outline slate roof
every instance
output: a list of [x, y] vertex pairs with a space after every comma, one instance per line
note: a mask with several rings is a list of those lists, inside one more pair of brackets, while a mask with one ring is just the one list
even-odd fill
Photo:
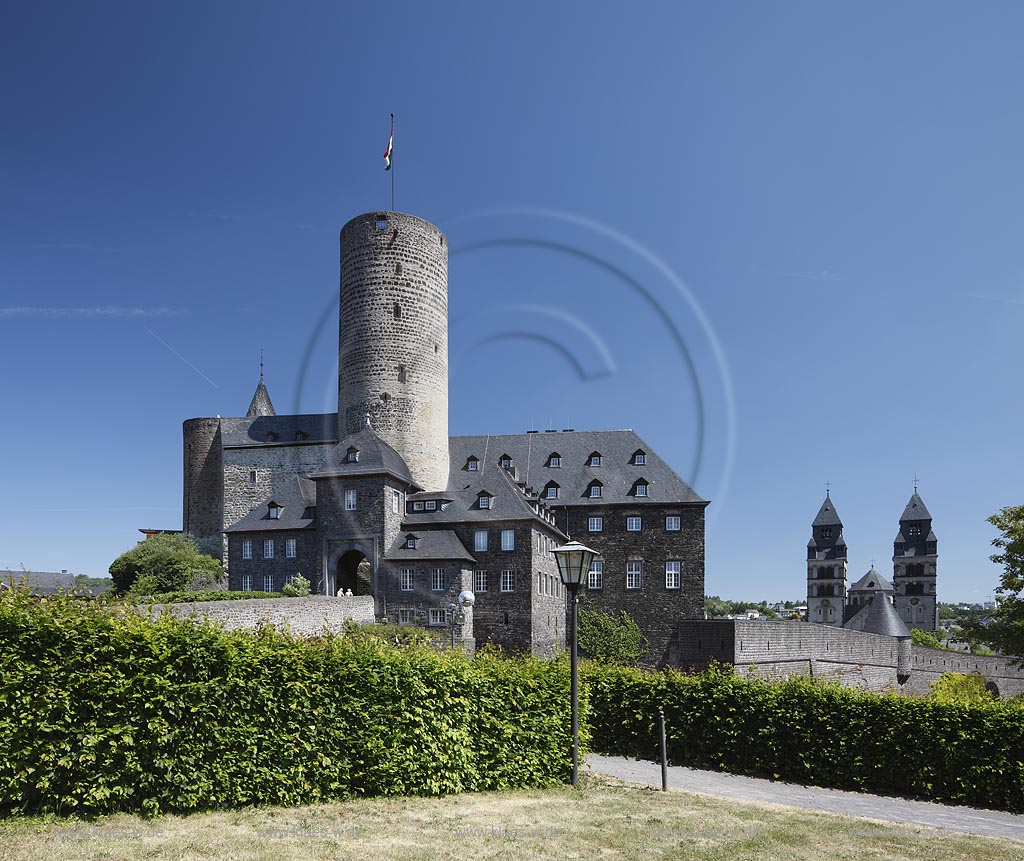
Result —
[[843, 525], [829, 496], [826, 496], [815, 518], [812, 523], [812, 527], [837, 525], [841, 527]]
[[[307, 478], [295, 477], [281, 488], [272, 496], [267, 498], [260, 503], [248, 514], [224, 531], [233, 533], [242, 532], [278, 531], [313, 528], [314, 524], [316, 497], [315, 483]], [[280, 505], [279, 518], [270, 519], [268, 506], [272, 501]]]
[[[238, 418], [221, 418], [222, 446], [227, 447], [284, 444], [299, 442], [335, 442], [337, 431], [337, 414], [327, 414], [250, 416]], [[268, 442], [268, 433], [276, 434], [276, 441]], [[305, 440], [296, 440], [300, 433], [305, 436]]]
[[21, 584], [25, 585], [35, 594], [54, 594], [64, 591], [79, 591], [73, 574], [62, 572], [43, 572], [2, 569], [0, 573], [0, 588]]
[[894, 606], [883, 593], [879, 591], [871, 602], [864, 606], [842, 626], [846, 629], [855, 630], [904, 639], [909, 639], [911, 635], [909, 630], [905, 624], [900, 618]]
[[262, 373], [261, 373], [259, 382], [252, 399], [246, 415], [247, 417], [270, 416], [275, 416], [276, 414], [266, 387]]
[[893, 592], [894, 588], [891, 582], [876, 570], [872, 568], [862, 577], [849, 587], [848, 592], [871, 592], [876, 591]]
[[[392, 546], [385, 555], [385, 559], [391, 561], [436, 560], [464, 560], [472, 562], [474, 558], [466, 549], [454, 532], [450, 530], [428, 530], [406, 529], [401, 532]], [[406, 538], [411, 534], [417, 538], [416, 549], [405, 548]]]
[[[311, 474], [311, 478], [343, 477], [388, 474], [402, 481], [411, 487], [419, 487], [413, 479], [404, 458], [392, 447], [378, 436], [370, 427], [366, 426], [356, 433], [350, 435], [339, 441], [330, 454], [325, 465]], [[349, 449], [358, 449], [358, 460], [354, 462], [346, 462]]]
[[[551, 480], [559, 484], [559, 498], [551, 501], [551, 505], [668, 504], [708, 504], [632, 430], [576, 431], [450, 437], [450, 465], [449, 490], [460, 490], [475, 480], [474, 473], [465, 468], [470, 456], [478, 458], [487, 470], [505, 453], [510, 456], [521, 480], [540, 492]], [[648, 494], [645, 498], [631, 495], [636, 481], [642, 478], [648, 483]], [[586, 491], [595, 479], [603, 485], [602, 497], [592, 499]], [[547, 467], [548, 456], [557, 452], [561, 459], [561, 467]], [[601, 454], [601, 465], [593, 468], [587, 464], [593, 451]], [[639, 450], [644, 451], [646, 463], [639, 465], [633, 463], [633, 454]]]
[[915, 491], [909, 501], [900, 519], [900, 523], [912, 521], [932, 520], [931, 516], [919, 494]]

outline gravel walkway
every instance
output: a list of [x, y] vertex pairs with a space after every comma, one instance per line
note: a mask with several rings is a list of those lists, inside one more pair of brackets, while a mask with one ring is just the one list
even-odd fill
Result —
[[[790, 806], [911, 825], [920, 825], [962, 832], [1024, 841], [1024, 815], [873, 795], [862, 793], [804, 786], [671, 765], [668, 770], [669, 790], [679, 790], [728, 798]], [[639, 784], [661, 786], [661, 763], [617, 757], [589, 755], [586, 764], [592, 772]]]

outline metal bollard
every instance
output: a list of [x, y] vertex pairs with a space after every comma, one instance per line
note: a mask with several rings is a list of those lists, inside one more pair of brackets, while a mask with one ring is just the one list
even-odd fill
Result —
[[667, 738], [664, 711], [660, 708], [659, 715], [661, 754], [662, 791], [668, 792], [668, 779]]

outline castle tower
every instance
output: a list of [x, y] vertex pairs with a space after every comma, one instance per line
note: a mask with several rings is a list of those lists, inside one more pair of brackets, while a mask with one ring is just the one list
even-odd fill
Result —
[[843, 525], [828, 494], [812, 524], [812, 536], [807, 545], [807, 587], [808, 621], [838, 627], [843, 626], [846, 595], [847, 567], [847, 548], [842, 533]]
[[916, 488], [900, 519], [899, 532], [894, 541], [893, 563], [894, 567], [894, 604], [900, 618], [909, 627], [934, 631], [938, 629], [938, 617], [936, 587], [937, 575], [937, 539], [932, 529], [932, 518]]
[[368, 419], [373, 430], [403, 456], [415, 481], [426, 490], [441, 490], [447, 486], [449, 467], [448, 418], [448, 337], [447, 240], [441, 231], [427, 221], [405, 213], [377, 212], [360, 215], [344, 225], [340, 236], [341, 258], [339, 329], [339, 440], [364, 428]]

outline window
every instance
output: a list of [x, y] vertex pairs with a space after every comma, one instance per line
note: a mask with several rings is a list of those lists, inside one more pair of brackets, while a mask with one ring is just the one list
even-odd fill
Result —
[[433, 568], [431, 574], [431, 587], [433, 591], [444, 591], [446, 585], [445, 568]]
[[440, 626], [446, 624], [446, 618], [447, 614], [445, 609], [435, 608], [430, 608], [428, 617], [430, 626]]
[[665, 520], [665, 527], [666, 531], [680, 531], [681, 527], [681, 518], [678, 516], [667, 516]]
[[397, 378], [400, 383], [405, 383], [407, 380], [407, 374], [405, 366], [402, 364], [397, 365]]
[[538, 595], [545, 595], [545, 577], [542, 572], [538, 572], [537, 576], [538, 590]]
[[467, 459], [466, 468], [469, 471], [478, 471], [478, 466], [479, 462], [475, 457], [471, 457]]
[[268, 574], [263, 576], [263, 592], [274, 592], [274, 579], [273, 575]]
[[502, 469], [510, 469], [512, 465], [512, 459], [508, 455], [504, 455], [500, 458], [499, 463]]
[[478, 504], [480, 509], [490, 509], [491, 496], [485, 494], [481, 494], [478, 498]]
[[634, 495], [638, 497], [644, 497], [648, 496], [648, 484], [644, 482], [640, 481], [635, 484], [634, 489]]
[[551, 468], [560, 468], [561, 463], [561, 459], [560, 455], [556, 453], [550, 454], [548, 459], [547, 466]]
[[405, 549], [416, 549], [416, 537], [413, 535], [407, 535], [405, 542]]
[[257, 484], [257, 479], [258, 477], [257, 470], [250, 470], [249, 476], [250, 484], [255, 485]]
[[594, 533], [603, 531], [603, 517], [599, 516], [588, 518], [588, 531]]
[[252, 559], [252, 541], [249, 539], [244, 539], [241, 543], [241, 558], [247, 560]]
[[266, 442], [275, 442], [278, 438], [277, 433], [271, 431], [266, 433]]
[[484, 593], [488, 591], [488, 575], [486, 571], [476, 571], [474, 574], [474, 591], [477, 593]]
[[286, 553], [285, 551], [286, 558], [295, 558], [297, 554], [297, 539], [293, 538], [288, 538], [286, 541]]
[[919, 537], [921, 534], [921, 527], [918, 525], [913, 525], [909, 527], [909, 535], [912, 537]]
[[642, 525], [642, 519], [638, 516], [630, 516], [626, 518], [626, 525], [627, 531], [634, 532], [641, 531]]
[[242, 575], [241, 580], [241, 590], [247, 592], [253, 591], [252, 582], [252, 575]]
[[399, 514], [401, 510], [401, 492], [392, 489], [391, 494], [392, 507], [391, 508], [393, 514]]
[[557, 499], [559, 494], [559, 485], [551, 481], [545, 488], [545, 498], [550, 499]]
[[274, 559], [274, 539], [266, 539], [263, 544], [263, 559]]
[[429, 500], [425, 502], [425, 510], [430, 511], [435, 511], [437, 508], [437, 504], [436, 500]]
[[387, 230], [388, 224], [387, 216], [383, 214], [378, 214], [375, 222], [376, 230], [382, 232]]
[[272, 502], [268, 507], [268, 514], [270, 519], [279, 519], [280, 513], [280, 507]]
[[593, 467], [597, 467], [601, 466], [602, 457], [600, 453], [594, 452], [588, 457], [588, 466]]
[[351, 446], [346, 452], [344, 460], [345, 463], [354, 463], [358, 462], [359, 458], [359, 450]]
[[415, 501], [413, 504], [413, 511], [422, 511], [424, 508], [424, 503], [421, 501]]
[[515, 531], [512, 529], [506, 529], [501, 531], [501, 549], [504, 551], [510, 551], [515, 549]]
[[679, 589], [681, 586], [681, 563], [678, 561], [667, 561], [665, 567], [666, 582], [665, 580], [666, 589]]
[[400, 572], [400, 591], [409, 592], [414, 590], [414, 568], [403, 568]]
[[637, 450], [632, 457], [632, 465], [645, 465], [646, 461], [646, 457], [645, 452], [641, 450]]
[[592, 498], [600, 498], [602, 495], [602, 485], [599, 483], [592, 483], [589, 488], [589, 496]]
[[287, 584], [294, 584], [296, 581], [296, 575], [290, 574], [285, 576], [284, 581]]
[[595, 590], [603, 589], [603, 560], [593, 560], [588, 573], [587, 585], [588, 589]]
[[640, 589], [642, 586], [642, 561], [637, 560], [627, 562], [626, 581], [626, 589]]
[[503, 570], [501, 573], [501, 592], [514, 592], [514, 571], [510, 570]]
[[344, 506], [346, 511], [353, 511], [357, 509], [357, 491], [354, 489], [346, 489], [344, 497]]
[[822, 537], [826, 539], [832, 538], [833, 531], [831, 527], [822, 527]]
[[486, 552], [488, 549], [488, 532], [485, 530], [479, 530], [474, 533], [474, 552]]
[[412, 609], [404, 608], [399, 610], [398, 615], [400, 624], [412, 624], [414, 621], [414, 612]]

